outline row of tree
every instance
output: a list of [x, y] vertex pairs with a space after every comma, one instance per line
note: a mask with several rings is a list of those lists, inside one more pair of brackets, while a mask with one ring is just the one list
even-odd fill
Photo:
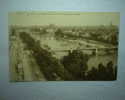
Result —
[[64, 77], [64, 67], [60, 64], [58, 60], [53, 57], [52, 57], [51, 53], [44, 49], [40, 47], [40, 44], [36, 41], [28, 34], [24, 32], [22, 32], [21, 34], [20, 32], [20, 37], [22, 40], [22, 41], [26, 46], [26, 48], [32, 52], [32, 56], [35, 58], [36, 62], [39, 66], [41, 71], [44, 75], [47, 80], [55, 80], [60, 79], [58, 80], [62, 80], [64, 79], [63, 75]]
[[109, 61], [105, 67], [101, 62], [96, 69], [94, 66], [90, 71], [88, 71], [86, 76], [86, 80], [105, 80], [109, 81], [112, 80], [116, 80], [116, 73], [117, 69], [116, 68], [118, 67], [113, 67], [113, 65], [112, 61]]
[[67, 70], [70, 74], [70, 78], [69, 77], [68, 75], [65, 75], [67, 79], [68, 77], [69, 79], [66, 80], [107, 80], [107, 81], [111, 80], [115, 80], [116, 78], [116, 73], [117, 69], [116, 68], [118, 67], [112, 67], [114, 66], [112, 61], [109, 61], [105, 67], [101, 62], [98, 66], [94, 67], [93, 66], [91, 70], [88, 70], [87, 62], [89, 58], [89, 56], [82, 53], [83, 52], [77, 51], [76, 50], [74, 51], [73, 52], [68, 54], [68, 56], [65, 56], [62, 60], [62, 64], [63, 64], [65, 69], [63, 70]]

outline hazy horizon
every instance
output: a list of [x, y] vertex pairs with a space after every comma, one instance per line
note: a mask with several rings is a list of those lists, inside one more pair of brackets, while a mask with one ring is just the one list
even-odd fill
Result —
[[8, 16], [9, 20], [9, 25], [20, 25], [24, 26], [33, 25], [47, 25], [52, 24], [62, 26], [90, 26], [107, 25], [111, 25], [109, 24], [117, 25], [118, 27], [120, 19], [120, 14], [117, 12], [14, 12], [16, 13], [11, 13], [7, 14], [10, 16]]

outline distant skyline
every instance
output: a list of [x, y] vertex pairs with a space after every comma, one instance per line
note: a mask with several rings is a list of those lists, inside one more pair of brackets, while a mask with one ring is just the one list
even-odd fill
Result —
[[14, 13], [9, 13], [9, 25], [26, 25], [24, 26], [33, 25], [46, 25], [53, 24], [58, 25], [75, 26], [88, 26], [105, 25], [110, 25], [112, 23], [114, 25], [119, 25], [120, 19], [120, 13], [116, 12], [16, 12]]

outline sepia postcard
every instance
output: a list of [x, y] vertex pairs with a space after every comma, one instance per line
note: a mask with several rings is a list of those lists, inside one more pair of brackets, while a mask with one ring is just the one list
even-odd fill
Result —
[[35, 11], [31, 12], [12, 12], [8, 14], [9, 22], [9, 57], [10, 81], [13, 82], [39, 81], [111, 81], [117, 79], [117, 72], [118, 66], [117, 62], [118, 58], [118, 42], [120, 15], [120, 13], [116, 12], [50, 12], [40, 12]]

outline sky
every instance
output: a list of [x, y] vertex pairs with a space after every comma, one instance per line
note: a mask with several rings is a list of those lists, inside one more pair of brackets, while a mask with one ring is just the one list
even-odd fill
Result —
[[110, 25], [112, 23], [114, 25], [119, 25], [120, 17], [120, 13], [116, 12], [13, 12], [8, 14], [9, 21], [9, 25], [22, 25], [26, 26], [31, 25], [47, 25], [51, 24], [67, 26], [87, 26], [104, 25]]

